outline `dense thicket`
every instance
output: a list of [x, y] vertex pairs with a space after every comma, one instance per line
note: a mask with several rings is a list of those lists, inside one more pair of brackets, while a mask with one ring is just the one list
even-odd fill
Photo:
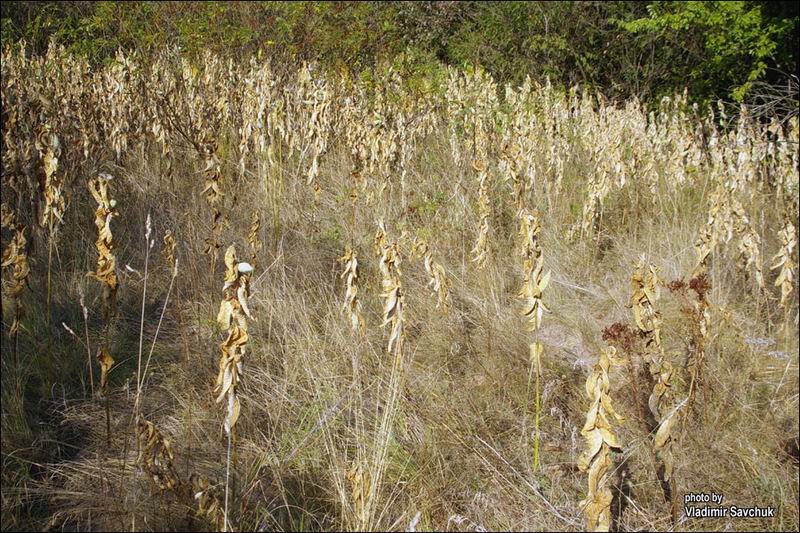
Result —
[[792, 2], [318, 2], [50, 2], [26, 1], [2, 3], [2, 44], [24, 38], [34, 52], [44, 51], [51, 37], [95, 62], [112, 60], [118, 46], [143, 51], [171, 42], [190, 55], [205, 49], [241, 57], [257, 52], [306, 60], [314, 59], [326, 66], [362, 76], [381, 59], [392, 59], [427, 78], [440, 62], [458, 66], [480, 62], [500, 82], [521, 82], [528, 73], [536, 79], [547, 76], [558, 85], [588, 84], [614, 98], [634, 96], [654, 102], [687, 86], [691, 97], [699, 102], [720, 98], [740, 101], [764, 91], [761, 81], [776, 87], [797, 71], [798, 43], [798, 6]]

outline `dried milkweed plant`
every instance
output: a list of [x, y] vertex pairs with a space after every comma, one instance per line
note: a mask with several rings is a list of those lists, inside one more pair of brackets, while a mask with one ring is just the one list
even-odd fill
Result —
[[259, 236], [260, 226], [261, 222], [258, 212], [254, 211], [252, 215], [250, 228], [248, 236], [248, 241], [251, 250], [250, 265], [256, 268], [258, 255], [262, 247], [262, 243]]
[[225, 524], [227, 530], [228, 516], [228, 479], [231, 468], [231, 453], [236, 440], [236, 426], [240, 413], [240, 403], [237, 393], [243, 367], [243, 360], [248, 342], [248, 320], [254, 320], [248, 307], [249, 283], [253, 268], [249, 263], [238, 261], [235, 246], [231, 244], [225, 252], [225, 270], [223, 290], [224, 295], [217, 317], [218, 324], [227, 331], [227, 337], [220, 345], [219, 370], [214, 390], [217, 404], [227, 398], [227, 405], [224, 423], [224, 429], [228, 437], [228, 451], [226, 472], [225, 512]]
[[111, 229], [111, 220], [116, 214], [116, 201], [109, 198], [108, 185], [112, 177], [106, 174], [101, 174], [89, 180], [88, 185], [89, 191], [99, 206], [95, 211], [95, 225], [97, 229], [97, 237], [95, 244], [98, 253], [98, 257], [96, 270], [87, 274], [101, 282], [103, 286], [103, 317], [105, 324], [105, 331], [104, 338], [97, 352], [97, 359], [101, 369], [100, 384], [100, 392], [105, 398], [106, 423], [107, 445], [111, 447], [110, 400], [108, 392], [108, 375], [115, 362], [108, 349], [108, 333], [110, 322], [116, 313], [116, 296], [118, 288], [118, 280], [116, 270], [116, 257], [114, 253], [115, 246]]
[[779, 251], [773, 258], [775, 264], [770, 267], [771, 271], [780, 269], [774, 285], [780, 289], [780, 304], [788, 314], [791, 302], [790, 297], [791, 293], [794, 289], [794, 282], [797, 266], [793, 259], [793, 252], [797, 245], [797, 232], [789, 217], [787, 215], [784, 219], [784, 224], [779, 234], [781, 239], [781, 246]]
[[472, 252], [474, 256], [472, 260], [477, 264], [479, 268], [483, 268], [486, 264], [490, 254], [489, 242], [490, 219], [492, 215], [490, 193], [490, 186], [489, 177], [485, 161], [479, 160], [473, 164], [474, 169], [478, 172], [479, 180], [479, 197], [478, 199], [479, 227], [477, 240]]
[[42, 225], [48, 227], [52, 238], [58, 223], [63, 223], [63, 216], [65, 208], [64, 187], [63, 179], [59, 173], [59, 161], [62, 152], [61, 141], [51, 125], [43, 124], [39, 130], [36, 142], [36, 147], [40, 153], [44, 168], [45, 181], [44, 186], [45, 207], [42, 213]]
[[[620, 257], [647, 250], [665, 272], [691, 272], [669, 285], [681, 300], [659, 299], [661, 270], [641, 261], [634, 272], [631, 318], [602, 332], [626, 358], [624, 374], [638, 445], [620, 467], [620, 489], [641, 449], [650, 461], [616, 511], [627, 530], [664, 526], [663, 492], [707, 478], [710, 456], [730, 491], [725, 500], [754, 502], [751, 488], [765, 485], [776, 500], [793, 492], [783, 462], [796, 459], [796, 444], [764, 446], [795, 426], [796, 366], [798, 117], [756, 117], [752, 105], [699, 107], [696, 94], [678, 93], [655, 100], [609, 98], [591, 87], [567, 87], [520, 73], [501, 85], [481, 66], [417, 68], [418, 53], [386, 58], [357, 76], [322, 64], [285, 62], [267, 49], [248, 58], [155, 47], [112, 53], [107, 62], [90, 61], [53, 42], [44, 52], [39, 41], [2, 46], [2, 179], [3, 209], [3, 371], [13, 350], [18, 372], [3, 372], [4, 409], [10, 379], [23, 388], [26, 410], [3, 410], [3, 529], [156, 528], [159, 516], [190, 507], [211, 528], [271, 529], [397, 529], [410, 509], [422, 512], [417, 528], [439, 529], [463, 494], [439, 489], [469, 482], [471, 472], [490, 466], [497, 475], [483, 476], [472, 504], [489, 527], [526, 528], [525, 499], [514, 484], [532, 476], [549, 511], [541, 528], [575, 527], [574, 518], [559, 513], [581, 498], [562, 470], [565, 449], [578, 447], [568, 409], [585, 355], [583, 334], [622, 308], [619, 288], [632, 274]], [[583, 431], [589, 445], [580, 465], [591, 475], [584, 507], [591, 529], [609, 528], [609, 492], [617, 434], [607, 380], [614, 352], [605, 349], [587, 384], [592, 406]], [[127, 437], [139, 436], [140, 469], [156, 482], [150, 501], [108, 497], [126, 489], [116, 486], [110, 423], [128, 420]], [[263, 276], [273, 309], [262, 331], [254, 327], [249, 290], [269, 244], [272, 276]], [[213, 396], [198, 402], [204, 332], [215, 320], [224, 333], [214, 344]], [[203, 429], [213, 406], [230, 444], [224, 468]], [[50, 462], [37, 460], [54, 427], [79, 449]], [[772, 336], [782, 313], [786, 339], [781, 351], [742, 346], [736, 339]], [[76, 489], [54, 482], [58, 474], [72, 475], [93, 456], [104, 460]], [[715, 454], [698, 428], [698, 406], [731, 453]], [[86, 230], [72, 204], [95, 213], [90, 257], [81, 249]], [[132, 244], [128, 222], [152, 213], [143, 248]], [[73, 406], [92, 435], [107, 434], [107, 442], [71, 438]], [[148, 267], [153, 232], [166, 226], [160, 268]], [[82, 311], [86, 334], [60, 340], [51, 322], [57, 315], [69, 333]], [[432, 313], [414, 317], [413, 286], [420, 280]], [[238, 250], [224, 241], [228, 219], [246, 223]], [[74, 392], [92, 387], [91, 398], [105, 399], [105, 421]], [[141, 316], [128, 316], [134, 298], [121, 289], [129, 281], [141, 289]], [[208, 286], [215, 286], [224, 257], [222, 303], [208, 304]], [[789, 504], [766, 529], [794, 524], [797, 509]], [[696, 442], [697, 461], [680, 461], [678, 442]], [[359, 223], [384, 216], [371, 243]], [[47, 424], [31, 423], [31, 405], [47, 406]], [[132, 372], [130, 340], [139, 331], [138, 365]], [[401, 259], [418, 269], [411, 278], [401, 275]], [[84, 295], [87, 270], [100, 284]], [[269, 412], [249, 413], [259, 400], [269, 402]], [[353, 380], [340, 370], [350, 356]], [[680, 365], [672, 347], [685, 342]], [[154, 332], [149, 356], [142, 339]], [[142, 257], [143, 274], [128, 266]], [[558, 324], [549, 324], [550, 308], [557, 310]], [[164, 281], [167, 294], [150, 293]], [[520, 424], [505, 420], [522, 411]]]
[[16, 217], [14, 212], [7, 209], [3, 203], [2, 226], [10, 229], [14, 232], [11, 241], [3, 252], [2, 259], [2, 269], [13, 265], [10, 282], [5, 291], [5, 296], [13, 301], [14, 314], [8, 332], [13, 340], [12, 348], [13, 352], [14, 370], [18, 369], [18, 336], [24, 313], [24, 306], [22, 298], [23, 293], [28, 285], [30, 270], [28, 262], [27, 245], [27, 240], [25, 236], [26, 226], [16, 222]]
[[522, 286], [517, 297], [525, 301], [523, 315], [528, 322], [528, 330], [535, 332], [540, 328], [543, 315], [548, 310], [542, 300], [542, 294], [549, 283], [551, 275], [550, 271], [545, 273], [542, 251], [538, 241], [541, 228], [538, 218], [533, 214], [529, 213], [523, 217], [521, 232], [523, 239], [524, 270], [525, 274]]
[[137, 463], [151, 478], [156, 487], [162, 491], [175, 491], [181, 483], [174, 464], [174, 458], [169, 439], [164, 438], [152, 423], [139, 416], [136, 422], [136, 434], [138, 451]]
[[400, 262], [400, 251], [396, 242], [388, 243], [384, 241], [382, 245], [379, 264], [382, 277], [381, 286], [383, 291], [381, 295], [384, 299], [382, 327], [391, 324], [391, 331], [387, 351], [391, 354], [398, 354], [402, 352], [403, 332], [403, 312], [404, 296], [400, 277], [401, 273], [399, 268]]
[[138, 452], [136, 463], [149, 477], [155, 487], [162, 494], [170, 492], [181, 502], [187, 506], [192, 505], [195, 515], [212, 523], [218, 531], [226, 529], [225, 512], [217, 487], [212, 487], [207, 478], [195, 472], [189, 474], [188, 481], [180, 475], [176, 466], [171, 441], [158, 430], [153, 423], [138, 414], [136, 422], [136, 435]]
[[741, 270], [747, 274], [750, 271], [747, 269], [752, 269], [756, 282], [756, 286], [759, 291], [764, 289], [764, 280], [762, 272], [760, 249], [761, 240], [759, 235], [752, 226], [746, 216], [742, 217], [737, 225], [737, 232], [739, 236], [739, 249], [738, 265]]
[[590, 403], [585, 422], [581, 432], [586, 442], [586, 449], [578, 460], [578, 466], [581, 471], [588, 472], [588, 491], [585, 499], [579, 503], [586, 516], [586, 526], [588, 531], [609, 531], [611, 524], [611, 504], [613, 496], [610, 486], [610, 479], [613, 463], [611, 451], [621, 451], [622, 447], [612, 425], [613, 420], [621, 424], [625, 419], [614, 410], [609, 394], [609, 368], [622, 362], [616, 357], [616, 348], [610, 347], [602, 350], [596, 363], [586, 381], [585, 390]]
[[116, 257], [114, 253], [115, 246], [111, 229], [111, 221], [116, 214], [116, 201], [110, 198], [108, 190], [109, 179], [103, 174], [89, 180], [88, 185], [89, 190], [98, 205], [95, 214], [95, 225], [97, 229], [97, 238], [95, 244], [98, 254], [96, 270], [87, 274], [103, 283], [103, 316], [106, 323], [111, 319], [116, 309], [116, 295], [118, 288], [118, 280], [116, 270]]
[[418, 258], [422, 258], [424, 268], [429, 278], [428, 285], [437, 297], [437, 309], [441, 308], [445, 314], [449, 313], [450, 305], [450, 282], [442, 265], [433, 259], [432, 253], [426, 241], [417, 237], [414, 239], [412, 247], [412, 255]]
[[197, 507], [196, 512], [198, 516], [207, 520], [215, 526], [217, 530], [225, 530], [225, 513], [221, 498], [216, 488], [211, 486], [207, 478], [193, 472], [190, 478], [191, 487]]
[[177, 260], [175, 256], [175, 247], [176, 245], [174, 237], [171, 230], [166, 230], [163, 240], [163, 246], [162, 253], [168, 265], [174, 273], [177, 269]]
[[235, 246], [231, 245], [226, 251], [225, 258], [226, 268], [223, 287], [224, 297], [221, 303], [217, 318], [218, 324], [228, 332], [225, 340], [220, 346], [221, 354], [215, 390], [217, 394], [216, 401], [221, 402], [227, 395], [227, 408], [224, 426], [226, 433], [231, 434], [236, 424], [239, 414], [239, 402], [236, 393], [248, 340], [247, 327], [247, 319], [254, 320], [249, 309], [247, 299], [249, 295], [249, 279], [253, 270], [251, 265], [245, 262], [239, 262], [236, 253]]
[[390, 325], [391, 330], [386, 353], [392, 357], [392, 363], [386, 386], [384, 403], [376, 414], [375, 439], [369, 457], [361, 456], [352, 467], [349, 476], [353, 489], [351, 493], [352, 501], [357, 527], [362, 530], [375, 528], [375, 524], [379, 492], [386, 472], [388, 454], [393, 435], [394, 424], [402, 394], [405, 370], [404, 345], [404, 297], [400, 269], [401, 257], [398, 243], [387, 239], [385, 223], [379, 221], [375, 244], [379, 250], [383, 307], [383, 327]]
[[350, 320], [351, 328], [354, 332], [364, 335], [365, 329], [361, 303], [358, 295], [359, 287], [359, 269], [357, 255], [349, 245], [345, 250], [344, 255], [337, 259], [345, 266], [339, 278], [346, 278], [346, 290], [345, 297], [342, 308], [348, 315]]
[[635, 267], [632, 277], [632, 288], [631, 303], [637, 328], [644, 341], [645, 355], [649, 368], [652, 390], [648, 400], [649, 410], [658, 428], [654, 440], [652, 451], [658, 463], [657, 472], [666, 499], [670, 505], [673, 521], [677, 521], [679, 509], [678, 495], [673, 474], [674, 466], [671, 429], [673, 422], [674, 411], [668, 414], [672, 399], [672, 379], [674, 370], [664, 351], [661, 340], [662, 317], [656, 306], [660, 296], [661, 281], [658, 275], [658, 268], [651, 264], [646, 264], [643, 255]]
[[541, 227], [538, 216], [533, 213], [524, 213], [521, 218], [520, 235], [522, 239], [524, 279], [517, 297], [524, 300], [524, 306], [522, 314], [528, 322], [527, 329], [535, 335], [529, 346], [529, 365], [528, 390], [534, 373], [536, 378], [535, 382], [534, 431], [533, 443], [534, 447], [533, 462], [534, 468], [538, 468], [540, 460], [540, 432], [539, 423], [541, 412], [541, 390], [543, 345], [539, 340], [538, 335], [543, 315], [547, 309], [542, 300], [543, 292], [549, 284], [551, 272], [544, 273], [543, 255], [539, 242]]

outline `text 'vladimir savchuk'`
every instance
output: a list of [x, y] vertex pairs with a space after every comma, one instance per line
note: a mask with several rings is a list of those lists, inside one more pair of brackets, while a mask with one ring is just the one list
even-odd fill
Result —
[[[774, 517], [774, 508], [770, 506], [764, 507], [750, 506], [752, 507], [744, 507], [733, 505], [723, 507], [722, 504], [724, 498], [722, 494], [713, 493], [688, 493], [684, 495], [684, 509], [685, 515], [689, 518], [769, 518]], [[709, 504], [711, 505], [697, 506], [689, 504]]]

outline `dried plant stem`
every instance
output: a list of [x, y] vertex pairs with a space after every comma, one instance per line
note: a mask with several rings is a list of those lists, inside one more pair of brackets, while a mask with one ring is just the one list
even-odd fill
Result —
[[142, 380], [142, 371], [143, 334], [145, 309], [149, 268], [150, 236], [151, 227], [150, 224], [150, 215], [148, 214], [146, 225], [145, 242], [145, 263], [143, 283], [143, 289], [140, 320], [140, 330], [139, 345], [137, 363], [137, 392], [134, 407], [134, 413], [138, 416], [140, 405]]
[[21, 398], [19, 366], [18, 357], [19, 346], [19, 342], [18, 331], [15, 331], [13, 335], [13, 372], [16, 389], [17, 395], [16, 393], [17, 398]]
[[48, 345], [47, 368], [47, 380], [45, 384], [48, 391], [54, 380], [54, 363], [52, 333], [52, 260], [54, 240], [52, 222], [50, 225], [50, 235], [48, 241], [48, 269], [47, 276], [46, 313], [47, 347]]
[[146, 382], [147, 373], [149, 366], [160, 330], [166, 310], [168, 306], [170, 296], [174, 285], [174, 281], [177, 275], [177, 270], [172, 275], [165, 300], [151, 345], [142, 375], [141, 381], [137, 386], [137, 395], [136, 404], [139, 405], [139, 393], [144, 391]]
[[111, 436], [110, 417], [110, 413], [109, 396], [107, 393], [105, 396], [105, 403], [106, 425], [107, 446], [110, 451], [111, 445]]
[[283, 192], [283, 176], [282, 143], [279, 139], [277, 148], [278, 154], [278, 178], [276, 186], [276, 190], [275, 205], [273, 215], [273, 224], [274, 228], [273, 243], [273, 255], [277, 255], [278, 247], [280, 240], [282, 228], [281, 227], [281, 220], [280, 211]]
[[533, 463], [534, 470], [538, 470], [539, 466], [539, 456], [540, 434], [540, 426], [539, 424], [540, 420], [541, 406], [540, 383], [540, 372], [536, 371], [535, 394], [535, 411], [534, 434], [534, 465]]
[[533, 333], [533, 339], [529, 346], [529, 358], [530, 364], [528, 386], [526, 397], [526, 406], [530, 393], [530, 381], [534, 371], [536, 375], [534, 409], [534, 431], [533, 440], [534, 447], [533, 468], [538, 470], [540, 462], [540, 430], [542, 365], [541, 360], [544, 350], [543, 346], [539, 340], [539, 333], [543, 313], [548, 310], [542, 301], [543, 293], [549, 283], [551, 272], [544, 273], [543, 255], [539, 240], [541, 228], [538, 213], [521, 212], [519, 234], [522, 238], [523, 264], [524, 275], [523, 284], [517, 296], [525, 301], [522, 314], [528, 321], [527, 329]]
[[232, 432], [228, 432], [227, 447], [226, 473], [225, 484], [224, 518], [223, 532], [228, 532], [229, 500], [229, 488], [230, 484], [229, 482], [231, 466], [232, 436]]
[[95, 392], [94, 388], [93, 371], [91, 352], [90, 346], [89, 335], [88, 321], [88, 317], [86, 313], [84, 313], [84, 319], [86, 343], [87, 353], [87, 363], [89, 371], [91, 392], [91, 398], [94, 398]]

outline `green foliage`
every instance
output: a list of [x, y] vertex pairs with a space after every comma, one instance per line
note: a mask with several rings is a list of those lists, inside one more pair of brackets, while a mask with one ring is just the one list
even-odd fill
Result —
[[727, 88], [735, 101], [741, 101], [750, 89], [753, 82], [764, 78], [770, 60], [774, 60], [780, 53], [785, 61], [787, 53], [780, 49], [781, 43], [786, 41], [797, 24], [797, 18], [770, 20], [763, 16], [761, 6], [745, 1], [715, 2], [690, 1], [686, 2], [653, 2], [648, 5], [649, 17], [619, 23], [621, 27], [630, 32], [655, 34], [682, 52], [683, 61], [674, 64], [673, 73], [676, 78], [685, 76], [692, 85], [695, 93], [711, 96]]
[[694, 100], [704, 102], [721, 97], [743, 100], [756, 81], [778, 82], [781, 75], [776, 69], [791, 73], [796, 72], [798, 9], [792, 2], [492, 2], [194, 2], [10, 2], [2, 2], [2, 45], [24, 39], [33, 53], [42, 53], [52, 39], [97, 64], [110, 60], [119, 47], [148, 51], [165, 44], [177, 46], [190, 57], [208, 50], [237, 57], [263, 52], [275, 57], [278, 65], [300, 60], [315, 61], [343, 77], [370, 77], [375, 66], [391, 65], [405, 75], [410, 91], [436, 90], [444, 76], [440, 63], [462, 66], [480, 64], [501, 82], [519, 83], [528, 75], [540, 81], [547, 77], [558, 86], [588, 85], [615, 99], [633, 96], [656, 103], [660, 97], [689, 87]]

